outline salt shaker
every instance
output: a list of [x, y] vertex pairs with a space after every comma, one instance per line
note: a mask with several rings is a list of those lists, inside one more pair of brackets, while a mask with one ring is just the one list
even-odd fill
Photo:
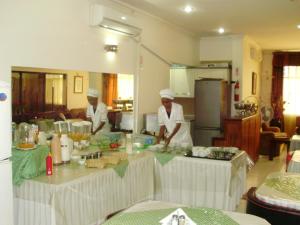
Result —
[[179, 221], [178, 225], [185, 225], [186, 219], [184, 215], [180, 215], [178, 221]]

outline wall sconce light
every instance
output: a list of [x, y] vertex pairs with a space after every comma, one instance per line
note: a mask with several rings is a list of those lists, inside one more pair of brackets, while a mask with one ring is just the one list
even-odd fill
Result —
[[108, 52], [112, 52], [116, 53], [118, 49], [118, 45], [105, 45], [104, 49]]

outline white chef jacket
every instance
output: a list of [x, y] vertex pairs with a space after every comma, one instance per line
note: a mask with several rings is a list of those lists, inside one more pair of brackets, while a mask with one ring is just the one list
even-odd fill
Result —
[[86, 117], [91, 119], [93, 123], [93, 125], [92, 130], [95, 131], [99, 126], [101, 122], [105, 122], [104, 126], [102, 127], [101, 131], [110, 131], [107, 116], [107, 108], [105, 104], [101, 102], [98, 102], [97, 107], [95, 113], [92, 105], [88, 103], [86, 114]]
[[170, 142], [170, 144], [180, 144], [184, 143], [187, 144], [192, 145], [192, 139], [187, 125], [185, 121], [184, 121], [182, 105], [172, 102], [172, 106], [171, 111], [170, 118], [169, 118], [165, 108], [163, 105], [159, 107], [158, 112], [158, 121], [160, 126], [164, 125], [166, 128], [167, 132], [167, 136], [171, 135], [171, 134], [175, 128], [177, 123], [181, 123], [181, 126], [177, 133], [174, 135]]

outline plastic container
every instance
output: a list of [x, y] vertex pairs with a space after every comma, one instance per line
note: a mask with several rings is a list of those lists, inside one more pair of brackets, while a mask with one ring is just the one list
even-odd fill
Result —
[[62, 157], [61, 150], [60, 139], [57, 133], [56, 133], [52, 135], [54, 136], [53, 137], [51, 143], [51, 148], [53, 163], [53, 165], [61, 165], [62, 163]]
[[65, 121], [58, 121], [54, 122], [54, 129], [56, 133], [63, 134], [67, 134], [69, 131], [69, 126], [67, 122]]
[[69, 147], [69, 139], [67, 135], [68, 134], [62, 134], [60, 139], [61, 153], [61, 159], [63, 163], [69, 163], [71, 158], [71, 153]]
[[41, 145], [47, 145], [47, 139], [46, 135], [44, 131], [40, 131], [38, 135], [38, 144]]

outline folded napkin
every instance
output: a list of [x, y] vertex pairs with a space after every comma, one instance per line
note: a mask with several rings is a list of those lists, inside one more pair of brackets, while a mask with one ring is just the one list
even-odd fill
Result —
[[[160, 224], [163, 225], [198, 225], [193, 221], [191, 220], [184, 211], [180, 208], [177, 209], [161, 220], [160, 219]], [[174, 216], [178, 218], [178, 222], [172, 221]], [[182, 219], [183, 218], [185, 219]]]

